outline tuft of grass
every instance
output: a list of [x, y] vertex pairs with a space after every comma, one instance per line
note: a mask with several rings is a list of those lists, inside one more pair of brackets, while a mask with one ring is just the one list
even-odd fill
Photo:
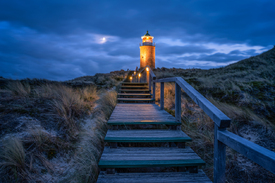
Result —
[[77, 119], [90, 114], [93, 106], [94, 101], [98, 99], [97, 90], [96, 92], [96, 87], [92, 86], [85, 87], [81, 89], [74, 89], [70, 87], [63, 85], [48, 84], [38, 87], [35, 91], [35, 96], [50, 99], [53, 107], [56, 111], [58, 115], [63, 119], [60, 122], [60, 127], [64, 129], [70, 137], [75, 138], [78, 133], [79, 129], [79, 125]]
[[98, 104], [99, 103], [100, 105], [98, 109], [97, 107], [97, 113], [98, 111], [104, 114], [102, 115], [105, 116], [106, 119], [109, 118], [109, 117], [114, 109], [117, 103], [117, 92], [113, 90], [103, 94], [103, 95], [100, 100], [99, 98]]
[[16, 81], [14, 82], [9, 82], [6, 87], [9, 90], [16, 96], [25, 97], [29, 96], [30, 92], [31, 92], [31, 88], [29, 84], [30, 83], [24, 82]]
[[86, 87], [80, 90], [81, 98], [86, 102], [94, 101], [98, 99], [97, 90], [98, 89], [94, 86], [90, 86]]
[[97, 130], [89, 129], [90, 130], [85, 130], [85, 134], [84, 132], [83, 135], [79, 150], [75, 159], [75, 164], [76, 170], [72, 177], [68, 179], [71, 181], [73, 180], [76, 182], [90, 182], [95, 183], [97, 179], [99, 171], [98, 164], [102, 151], [104, 144], [103, 145], [103, 140], [106, 134], [98, 131]]
[[1, 174], [6, 173], [8, 173], [4, 176], [11, 175], [16, 180], [20, 179], [24, 179], [26, 175], [26, 169], [25, 158], [26, 156], [24, 148], [21, 140], [17, 138], [13, 137], [11, 137], [4, 142], [4, 147], [1, 151], [0, 158], [1, 159], [0, 166], [0, 170]]

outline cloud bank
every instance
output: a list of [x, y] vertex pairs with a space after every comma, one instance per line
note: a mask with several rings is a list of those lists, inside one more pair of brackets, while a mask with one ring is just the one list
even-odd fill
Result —
[[29, 78], [44, 78], [54, 80], [66, 80], [85, 75], [93, 75], [97, 73], [105, 73], [116, 70], [125, 69], [133, 69], [139, 65], [139, 46], [140, 38], [148, 30], [151, 35], [155, 37], [156, 47], [156, 67], [197, 68], [207, 69], [225, 66], [245, 58], [256, 55], [273, 47], [275, 36], [273, 32], [275, 28], [275, 13], [273, 9], [275, 2], [271, 0], [249, 0], [222, 2], [201, 0], [197, 1], [188, 0], [184, 1], [179, 0], [169, 1], [120, 1], [90, 1], [82, 0], [74, 1], [70, 0], [66, 1], [52, 0], [47, 1], [31, 0], [27, 3], [19, 0], [0, 1], [0, 76], [16, 79]]

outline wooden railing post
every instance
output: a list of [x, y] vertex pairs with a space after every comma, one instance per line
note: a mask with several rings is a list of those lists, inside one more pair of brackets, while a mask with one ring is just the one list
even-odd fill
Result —
[[215, 124], [214, 131], [214, 183], [225, 183], [225, 175], [226, 157], [226, 145], [219, 141], [218, 138], [217, 134], [218, 130], [227, 130], [224, 128], [219, 128], [217, 124]]
[[151, 94], [151, 78], [149, 74], [149, 79], [148, 86]]
[[153, 84], [153, 98], [155, 104], [155, 87], [156, 83], [154, 81]]
[[160, 109], [163, 110], [164, 108], [164, 82], [161, 82], [160, 85], [161, 85], [160, 90]]
[[177, 121], [181, 121], [181, 88], [176, 82], [175, 84], [175, 117]]
[[146, 70], [145, 73], [146, 71], [146, 81], [149, 85], [149, 81], [150, 75], [149, 71]]

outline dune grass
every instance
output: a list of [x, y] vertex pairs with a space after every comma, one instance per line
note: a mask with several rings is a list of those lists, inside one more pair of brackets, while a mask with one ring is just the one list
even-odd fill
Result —
[[[28, 124], [27, 129], [24, 136], [17, 138], [13, 138], [4, 142], [3, 147], [2, 155], [0, 161], [1, 169], [1, 173], [7, 181], [24, 181], [26, 176], [30, 174], [30, 171], [37, 174], [41, 171], [29, 165], [37, 162], [42, 172], [52, 172], [52, 166], [49, 160], [53, 159], [58, 154], [66, 154], [67, 151], [73, 151], [77, 149], [75, 144], [79, 142], [80, 138], [79, 134], [83, 131], [81, 126], [84, 118], [88, 116], [92, 113], [95, 106], [95, 101], [99, 99], [98, 92], [95, 86], [90, 86], [79, 88], [72, 88], [72, 87], [57, 83], [53, 84], [44, 84], [36, 85], [31, 87], [27, 82], [22, 83], [18, 81], [14, 82], [13, 81], [7, 84], [6, 89], [12, 92], [13, 96], [15, 96], [14, 101], [33, 103], [40, 103], [44, 106], [49, 107], [53, 113], [49, 115], [58, 116], [59, 121], [56, 121], [59, 132], [52, 133], [41, 126]], [[24, 115], [29, 115], [30, 112], [22, 106], [22, 110], [24, 109]], [[35, 177], [29, 177], [28, 180], [35, 180]], [[8, 174], [4, 174], [4, 172], [8, 172]]]
[[6, 139], [3, 144], [3, 147], [0, 152], [0, 160], [1, 158], [0, 165], [0, 174], [1, 176], [6, 175], [5, 177], [1, 177], [6, 181], [8, 182], [13, 180], [18, 181], [22, 181], [26, 180], [27, 176], [26, 163], [26, 159], [25, 161], [26, 156], [25, 149], [24, 149], [22, 141], [20, 139], [13, 137], [9, 137], [11, 138]]
[[10, 90], [15, 96], [26, 97], [30, 94], [31, 90], [31, 88], [29, 84], [29, 83], [26, 82], [14, 81], [13, 82], [9, 82], [6, 87], [6, 89]]
[[107, 120], [111, 114], [115, 107], [117, 99], [117, 93], [114, 91], [108, 91], [110, 92], [103, 93], [100, 99], [97, 101], [98, 105], [94, 112], [92, 117], [83, 128], [81, 135], [80, 146], [76, 153], [76, 157], [73, 164], [73, 168], [75, 168], [74, 173], [69, 175], [64, 179], [60, 182], [86, 182], [95, 183], [97, 179], [99, 171], [98, 167], [98, 163], [100, 159], [102, 152], [104, 148], [104, 138], [108, 130], [107, 125]]

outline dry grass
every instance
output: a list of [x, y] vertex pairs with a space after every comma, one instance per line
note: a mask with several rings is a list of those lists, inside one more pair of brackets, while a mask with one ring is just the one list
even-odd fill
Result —
[[95, 183], [97, 179], [99, 171], [98, 167], [98, 163], [102, 153], [104, 146], [104, 138], [107, 132], [107, 120], [115, 107], [116, 103], [117, 93], [114, 91], [110, 91], [105, 93], [102, 93], [101, 98], [97, 101], [98, 105], [93, 115], [94, 118], [90, 121], [89, 119], [86, 125], [84, 125], [83, 130], [81, 134], [81, 141], [76, 156], [74, 163], [75, 171], [73, 174], [61, 181], [64, 182], [90, 182]]
[[86, 102], [89, 102], [94, 101], [98, 99], [97, 90], [95, 86], [89, 86], [87, 87], [86, 87], [82, 89], [80, 89], [81, 98]]
[[47, 157], [48, 159], [52, 159], [56, 154], [59, 150], [60, 151], [67, 149], [72, 149], [73, 145], [70, 142], [63, 140], [55, 135], [52, 134], [47, 131], [41, 127], [32, 127], [34, 128], [30, 128], [28, 132], [31, 135], [25, 139], [24, 138], [24, 143], [27, 144], [32, 144], [36, 145], [34, 146], [39, 152], [43, 152]]
[[94, 101], [98, 99], [97, 91], [95, 86], [91, 86], [85, 87], [81, 89], [74, 89], [70, 87], [63, 85], [51, 85], [47, 84], [39, 87], [34, 90], [34, 96], [39, 97], [50, 99], [52, 104], [57, 113], [62, 119], [60, 122], [60, 127], [67, 131], [68, 136], [71, 138], [76, 138], [79, 130], [79, 125], [76, 119], [84, 115], [88, 115], [92, 112], [92, 108], [94, 105]]
[[6, 87], [6, 88], [12, 92], [15, 96], [26, 97], [30, 94], [31, 90], [31, 88], [29, 84], [30, 83], [25, 82], [15, 81], [13, 82], [9, 82]]
[[82, 115], [88, 106], [86, 104], [82, 98], [75, 92], [70, 88], [63, 87], [59, 89], [61, 90], [57, 90], [57, 96], [52, 102], [53, 107], [55, 108], [58, 114], [63, 120], [61, 124], [62, 127], [67, 130], [68, 134], [73, 137], [75, 136], [79, 128], [79, 126], [74, 118]]
[[[97, 90], [103, 88], [109, 89], [122, 80], [126, 72], [123, 71], [120, 77], [115, 73], [110, 76], [111, 78], [99, 75], [95, 77], [83, 78], [85, 81], [83, 85], [81, 80], [74, 83], [62, 83], [46, 81], [30, 80], [26, 80], [19, 82], [9, 81], [5, 82], [7, 91], [2, 96], [7, 96], [10, 98], [0, 98], [5, 102], [4, 106], [9, 105], [11, 100], [11, 107], [22, 106], [23, 112], [18, 112], [14, 110], [4, 110], [5, 114], [14, 113], [27, 116], [26, 118], [35, 119], [30, 121], [23, 121], [24, 126], [20, 126], [19, 136], [21, 145], [25, 154], [23, 164], [7, 165], [8, 159], [12, 162], [18, 162], [17, 156], [1, 156], [1, 178], [7, 182], [38, 181], [46, 181], [50, 180], [61, 181], [64, 177], [64, 182], [96, 182], [98, 174], [98, 169], [97, 165], [104, 147], [104, 140], [107, 130], [107, 119], [111, 114], [116, 104], [117, 93], [115, 91]], [[65, 175], [63, 171], [66, 164], [73, 169], [74, 174], [69, 173]], [[93, 85], [93, 81], [87, 81], [92, 78], [103, 86], [97, 86]], [[4, 147], [14, 146], [11, 142], [7, 142]], [[51, 119], [49, 124], [45, 117]], [[14, 121], [14, 125], [19, 125]], [[4, 150], [0, 151], [4, 155]], [[23, 179], [26, 175], [28, 179]], [[17, 133], [16, 131], [11, 133]]]
[[117, 101], [117, 92], [115, 91], [110, 91], [108, 92], [103, 94], [103, 95], [99, 101], [97, 102], [101, 105], [99, 106], [101, 107], [97, 108], [97, 112], [103, 113], [103, 117], [104, 115], [106, 119], [109, 118], [109, 117], [114, 109], [116, 105]]
[[[173, 83], [164, 83], [164, 89], [165, 87], [164, 94], [164, 108], [171, 109], [173, 109], [175, 106], [175, 99], [174, 101], [175, 95], [175, 84]], [[159, 102], [160, 100], [160, 83], [157, 83], [156, 86], [156, 91], [155, 98], [156, 102]]]
[[96, 122], [94, 127], [91, 127], [91, 126], [82, 133], [82, 139], [80, 144], [80, 148], [78, 150], [77, 155], [74, 162], [74, 167], [76, 168], [74, 174], [70, 176], [67, 180], [63, 181], [65, 182], [69, 180], [75, 182], [96, 182], [98, 175], [99, 172], [98, 165], [99, 160], [104, 147], [104, 138], [107, 132], [106, 121], [105, 119], [101, 119], [97, 118], [93, 120]]
[[[25, 161], [26, 153], [25, 155], [25, 150], [21, 141], [17, 138], [8, 138], [4, 143], [2, 151], [1, 149], [1, 154], [0, 156], [1, 160], [0, 165], [0, 169], [1, 175], [5, 174], [5, 178], [9, 179], [11, 177], [18, 181], [19, 180], [23, 180], [25, 179], [27, 174]], [[10, 177], [6, 176], [9, 175]]]

